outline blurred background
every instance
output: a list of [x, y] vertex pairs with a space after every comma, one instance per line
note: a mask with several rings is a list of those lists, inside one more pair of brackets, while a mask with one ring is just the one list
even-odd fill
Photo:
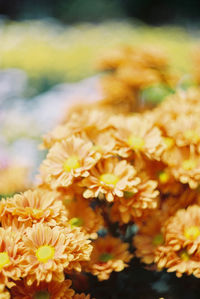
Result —
[[0, 53], [0, 183], [0, 192], [1, 196], [9, 195], [19, 191], [34, 183], [38, 167], [46, 152], [38, 149], [43, 135], [60, 123], [70, 105], [78, 101], [94, 101], [102, 98], [100, 79], [102, 75], [97, 67], [98, 61], [108, 51], [124, 45], [139, 46], [152, 45], [165, 51], [173, 68], [185, 74], [190, 73], [192, 69], [191, 54], [195, 46], [199, 45], [200, 37], [199, 22], [200, 4], [198, 0], [185, 1], [171, 0], [166, 1], [154, 0], [54, 0], [0, 0], [0, 38], [1, 42]]

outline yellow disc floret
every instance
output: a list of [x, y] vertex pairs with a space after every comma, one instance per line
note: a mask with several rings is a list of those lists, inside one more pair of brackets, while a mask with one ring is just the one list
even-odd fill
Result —
[[172, 148], [174, 145], [174, 140], [172, 138], [168, 137], [163, 137], [163, 141], [167, 148], [168, 149]]
[[189, 226], [191, 227], [187, 227], [184, 231], [184, 235], [187, 239], [192, 240], [194, 241], [196, 238], [200, 236], [200, 231], [199, 227], [195, 226]]
[[7, 252], [1, 252], [0, 255], [0, 269], [4, 267], [5, 265], [9, 264], [10, 260], [8, 255]]
[[184, 261], [189, 261], [190, 257], [188, 253], [186, 252], [188, 251], [182, 250], [179, 254], [180, 258]]
[[42, 245], [44, 246], [40, 246], [37, 250], [36, 252], [36, 256], [38, 260], [39, 261], [45, 263], [49, 260], [53, 258], [55, 253], [55, 251], [54, 247], [47, 245]]
[[158, 174], [159, 182], [163, 184], [165, 184], [169, 181], [170, 177], [169, 174], [163, 171]]
[[184, 136], [187, 140], [191, 142], [196, 143], [200, 141], [200, 137], [198, 133], [197, 135], [197, 132], [193, 130], [187, 130], [183, 133], [184, 135]]
[[182, 166], [184, 170], [191, 170], [195, 168], [196, 166], [196, 161], [192, 159], [187, 159], [189, 160], [186, 160], [182, 162]]
[[100, 177], [100, 181], [106, 184], [111, 185], [116, 185], [119, 180], [118, 176], [114, 175], [115, 174], [106, 173], [104, 175], [103, 173]]
[[65, 171], [69, 172], [74, 169], [80, 168], [80, 163], [78, 157], [74, 156], [69, 157], [65, 162], [64, 161], [63, 167]]
[[69, 221], [70, 225], [73, 227], [78, 227], [83, 225], [83, 220], [81, 218], [75, 217], [73, 219], [72, 217]]
[[128, 143], [131, 148], [135, 150], [142, 150], [145, 144], [145, 142], [143, 138], [132, 135], [128, 138]]

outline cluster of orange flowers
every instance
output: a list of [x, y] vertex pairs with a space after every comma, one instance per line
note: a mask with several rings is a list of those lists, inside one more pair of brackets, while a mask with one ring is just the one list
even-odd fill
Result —
[[[83, 271], [97, 276], [100, 281], [108, 279], [113, 271], [122, 271], [128, 264], [134, 255], [138, 257], [146, 264], [153, 264], [152, 269], [160, 270], [166, 267], [169, 272], [175, 271], [178, 277], [185, 273], [200, 277], [200, 195], [199, 191], [200, 175], [200, 127], [199, 123], [200, 107], [200, 89], [196, 87], [187, 90], [179, 89], [154, 109], [132, 114], [131, 106], [126, 106], [128, 98], [119, 94], [120, 102], [113, 100], [118, 107], [118, 111], [123, 107], [128, 107], [129, 111], [122, 108], [123, 113], [112, 113], [111, 95], [104, 101], [92, 108], [86, 106], [80, 107], [67, 117], [67, 121], [45, 136], [43, 146], [48, 149], [48, 153], [40, 168], [37, 188], [16, 195], [12, 198], [3, 199], [0, 203], [0, 285], [0, 298], [9, 298], [8, 287], [13, 299], [34, 299], [44, 298], [65, 299], [90, 298], [90, 295], [76, 294], [71, 287], [70, 275]], [[166, 63], [158, 53], [148, 52], [138, 53], [131, 49], [125, 49], [126, 56], [131, 55], [131, 62], [137, 66], [134, 74], [127, 64], [119, 74], [119, 79], [132, 84], [136, 91], [152, 82], [164, 80], [168, 85], [172, 77], [165, 72]], [[129, 250], [129, 244], [125, 240], [121, 230], [121, 236], [117, 232], [113, 236], [112, 224], [117, 222], [120, 228], [125, 228], [135, 223], [139, 229], [133, 238], [134, 254]], [[110, 63], [110, 69], [123, 64], [123, 55], [118, 52], [105, 63]], [[123, 85], [122, 91], [127, 92], [127, 87]]]

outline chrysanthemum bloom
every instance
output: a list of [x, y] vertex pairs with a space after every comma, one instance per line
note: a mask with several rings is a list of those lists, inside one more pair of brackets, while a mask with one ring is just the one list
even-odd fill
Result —
[[135, 186], [139, 185], [140, 179], [136, 175], [136, 171], [134, 167], [129, 164], [124, 160], [119, 161], [118, 157], [113, 157], [100, 161], [95, 167], [90, 170], [90, 176], [82, 180], [80, 184], [81, 186], [87, 188], [83, 194], [84, 198], [92, 198], [104, 195], [107, 201], [112, 202], [116, 196], [123, 197], [124, 191], [129, 190], [135, 190]]
[[135, 253], [137, 257], [141, 258], [141, 261], [147, 264], [149, 264], [153, 263], [155, 255], [155, 252], [156, 248], [164, 242], [164, 238], [162, 232], [162, 225], [166, 219], [167, 218], [163, 216], [160, 211], [156, 211], [149, 217], [147, 219], [140, 227], [139, 225], [139, 230], [137, 234], [135, 235], [133, 239], [133, 243], [136, 248], [136, 249]]
[[150, 159], [155, 160], [159, 160], [162, 154], [166, 147], [166, 145], [164, 144], [161, 131], [154, 125], [151, 116], [142, 117], [138, 115], [139, 116], [130, 117], [125, 120], [122, 125], [116, 133], [116, 139], [121, 142], [121, 146], [126, 152], [127, 156], [131, 155], [133, 152], [138, 153], [142, 153]]
[[45, 223], [51, 226], [61, 225], [61, 226], [65, 224], [67, 220], [67, 215], [66, 210], [61, 200], [58, 199], [58, 195], [56, 192], [52, 192], [48, 190], [38, 189], [32, 190], [34, 191], [29, 190], [21, 194], [17, 194], [12, 198], [7, 198], [6, 200], [2, 200], [0, 204], [0, 221], [5, 228], [8, 223], [8, 219], [17, 219], [18, 222], [20, 222], [26, 226], [31, 226], [35, 223]]
[[86, 271], [91, 273], [97, 276], [100, 281], [108, 279], [110, 275], [113, 271], [119, 272], [123, 270], [124, 268], [128, 266], [127, 263], [131, 260], [132, 256], [128, 250], [129, 244], [127, 243], [123, 243], [119, 238], [115, 238], [108, 235], [104, 238], [99, 238], [93, 242], [93, 250], [91, 255], [90, 260], [86, 265]]
[[8, 290], [5, 289], [5, 285], [1, 284], [0, 285], [0, 299], [10, 299], [11, 297], [10, 296], [10, 292], [9, 294]]
[[188, 183], [191, 189], [193, 189], [197, 188], [200, 182], [200, 160], [199, 155], [190, 153], [190, 151], [187, 146], [183, 148], [179, 148], [177, 152], [175, 153], [174, 151], [174, 157], [170, 157], [173, 159], [169, 160], [169, 165], [171, 169], [171, 173], [172, 173], [176, 180], [180, 181], [183, 185]]
[[83, 230], [88, 236], [88, 238], [95, 239], [96, 239], [98, 235], [97, 234], [98, 230], [103, 226], [103, 218], [101, 215], [101, 211], [97, 207], [94, 211], [90, 206], [90, 203], [86, 200], [84, 198], [80, 198], [75, 200], [66, 205], [66, 207], [69, 220], [69, 224], [73, 227], [81, 227]]
[[6, 229], [0, 228], [0, 284], [4, 284], [8, 286], [9, 287], [13, 285], [14, 283], [10, 280], [18, 280], [25, 275], [25, 267], [27, 264], [27, 262], [24, 256], [24, 252], [25, 250], [24, 245], [21, 239], [21, 236], [20, 232], [15, 231], [14, 233], [11, 229], [12, 228], [8, 228]]
[[27, 285], [24, 280], [22, 280], [17, 282], [15, 286], [11, 289], [12, 298], [15, 299], [68, 299], [73, 299], [74, 294], [74, 290], [70, 288], [71, 286], [71, 280], [66, 280], [62, 282], [52, 281], [48, 283], [44, 282], [41, 282], [38, 286], [35, 281], [31, 286]]
[[38, 284], [43, 281], [49, 283], [52, 279], [61, 282], [64, 280], [64, 269], [66, 268], [70, 270], [74, 268], [79, 270], [81, 269], [80, 262], [88, 260], [91, 252], [92, 248], [85, 236], [78, 228], [67, 228], [63, 229], [59, 227], [51, 228], [45, 225], [37, 224], [31, 228], [27, 228], [26, 233], [23, 238], [26, 250], [26, 254], [25, 257], [28, 262], [27, 269], [27, 275], [26, 280], [28, 285], [32, 285], [35, 280]]
[[107, 121], [110, 115], [110, 113], [109, 112], [104, 110], [105, 109], [98, 109], [89, 110], [91, 109], [87, 109], [79, 113], [72, 113], [67, 120], [65, 124], [57, 126], [53, 131], [44, 136], [43, 141], [43, 146], [47, 148], [48, 148], [52, 147], [57, 141], [61, 142], [59, 141], [65, 140], [73, 135], [77, 135], [75, 136], [78, 137], [83, 133], [87, 135], [91, 135], [90, 134], [95, 132], [97, 133], [109, 127], [109, 125]]
[[122, 223], [127, 223], [131, 221], [136, 221], [144, 215], [146, 211], [150, 211], [157, 208], [159, 191], [157, 189], [157, 182], [153, 180], [147, 180], [146, 182], [142, 182], [136, 186], [135, 191], [125, 191], [123, 197], [116, 199], [111, 210], [111, 216], [114, 221], [118, 221]]
[[167, 268], [167, 272], [175, 272], [178, 277], [182, 276], [183, 273], [192, 274], [196, 276], [196, 277], [200, 277], [200, 206], [194, 205], [188, 207], [185, 211], [185, 209], [178, 210], [176, 214], [169, 219], [165, 224], [163, 228], [164, 240], [164, 245], [159, 246], [156, 251], [155, 256], [155, 261], [157, 264], [158, 268]]
[[12, 194], [16, 192], [20, 192], [25, 190], [30, 184], [29, 180], [28, 179], [28, 170], [27, 168], [14, 165], [12, 165], [2, 169], [0, 167], [0, 194]]
[[167, 124], [166, 125], [165, 129], [169, 137], [174, 139], [177, 145], [182, 147], [183, 146], [192, 146], [190, 145], [196, 146], [199, 150], [200, 144], [200, 131], [199, 118], [199, 114], [194, 112], [195, 113], [189, 115], [185, 114], [181, 114], [175, 119]]
[[44, 182], [48, 184], [54, 189], [60, 187], [69, 187], [73, 182], [75, 178], [79, 178], [88, 176], [89, 174], [88, 170], [98, 161], [101, 155], [93, 149], [93, 144], [82, 139], [78, 137], [72, 136], [72, 137], [59, 143], [56, 143], [50, 150], [46, 158], [41, 165], [40, 172], [41, 177]]

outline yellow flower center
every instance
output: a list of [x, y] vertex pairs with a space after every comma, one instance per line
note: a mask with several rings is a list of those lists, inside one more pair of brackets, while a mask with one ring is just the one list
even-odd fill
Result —
[[8, 255], [7, 252], [1, 252], [0, 255], [0, 269], [4, 267], [5, 265], [9, 264], [10, 260]]
[[195, 226], [191, 226], [187, 228], [186, 228], [184, 232], [184, 235], [187, 239], [192, 240], [194, 241], [196, 238], [200, 236], [200, 231], [199, 227]]
[[174, 144], [174, 140], [172, 138], [168, 137], [163, 137], [163, 141], [166, 146], [168, 149], [172, 148]]
[[162, 234], [156, 234], [158, 235], [154, 235], [156, 236], [154, 237], [152, 243], [154, 244], [152, 245], [158, 246], [164, 243], [164, 238]]
[[37, 259], [41, 262], [46, 263], [46, 262], [54, 257], [55, 251], [54, 247], [47, 245], [43, 245], [45, 246], [41, 246], [37, 249], [36, 254]]
[[184, 170], [191, 170], [195, 168], [197, 164], [195, 160], [191, 159], [187, 159], [189, 160], [186, 160], [182, 162], [182, 166]]
[[163, 171], [158, 174], [158, 178], [160, 182], [160, 183], [165, 184], [169, 181], [170, 177], [169, 174], [164, 171]]
[[80, 165], [78, 157], [74, 156], [69, 157], [65, 162], [64, 161], [63, 167], [66, 172], [70, 172], [71, 170], [76, 169], [80, 167]]
[[100, 177], [100, 181], [106, 184], [111, 185], [116, 185], [119, 180], [118, 176], [108, 173], [104, 173], [106, 174], [102, 174]]
[[39, 291], [37, 292], [36, 292], [33, 298], [36, 299], [50, 299], [50, 295], [48, 291]]
[[109, 253], [104, 253], [100, 255], [99, 260], [101, 262], [107, 262], [112, 259], [113, 259], [113, 255]]
[[44, 212], [40, 209], [32, 209], [32, 213], [35, 215], [43, 213]]
[[73, 217], [75, 218], [71, 218], [69, 222], [70, 223], [72, 227], [78, 227], [83, 225], [83, 220], [80, 218], [79, 218]]
[[180, 258], [184, 261], [189, 261], [190, 257], [188, 253], [186, 252], [188, 251], [182, 250], [179, 254]]
[[131, 148], [135, 150], [142, 150], [145, 144], [145, 142], [143, 138], [132, 135], [128, 138], [128, 143]]
[[197, 133], [196, 131], [192, 130], [187, 130], [183, 133], [185, 138], [194, 143], [196, 143], [200, 141], [200, 137]]

